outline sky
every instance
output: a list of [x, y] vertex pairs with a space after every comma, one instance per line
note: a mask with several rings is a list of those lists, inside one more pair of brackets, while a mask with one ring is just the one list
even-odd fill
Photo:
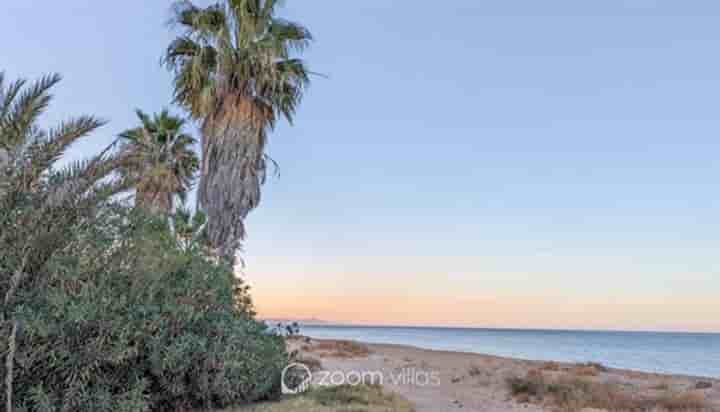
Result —
[[[251, 284], [256, 305], [262, 317], [313, 318], [349, 323], [534, 328], [720, 331], [720, 138], [720, 3], [715, 1], [577, 0], [391, 1], [287, 1], [279, 15], [306, 24], [317, 40], [304, 56], [316, 75], [292, 127], [283, 123], [271, 136], [270, 154], [280, 165], [280, 174], [266, 185], [262, 205], [248, 219], [249, 236], [243, 250], [243, 275]], [[72, 149], [68, 158], [79, 158], [100, 151], [118, 132], [135, 125], [134, 108], [154, 112], [171, 106], [171, 76], [160, 64], [161, 54], [174, 33], [168, 24], [170, 1], [4, 0], [0, 17], [0, 67], [10, 79], [58, 72], [65, 76], [50, 112], [44, 119], [48, 126], [73, 115], [91, 113], [111, 121], [106, 127]]]

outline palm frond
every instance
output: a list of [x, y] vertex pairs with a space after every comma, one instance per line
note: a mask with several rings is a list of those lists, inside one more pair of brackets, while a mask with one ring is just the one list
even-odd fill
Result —
[[269, 28], [269, 37], [276, 39], [280, 42], [285, 42], [289, 50], [300, 52], [304, 50], [311, 44], [313, 37], [309, 30], [303, 26], [293, 22], [282, 19], [274, 19]]
[[178, 25], [194, 33], [209, 37], [224, 29], [227, 21], [225, 12], [221, 6], [217, 4], [202, 8], [197, 7], [189, 1], [179, 1], [174, 4], [171, 23]]
[[[50, 99], [49, 89], [59, 80], [59, 76], [47, 76], [25, 90], [22, 81], [13, 83], [9, 88], [0, 86], [3, 91], [1, 100], [8, 109], [0, 125], [1, 138], [14, 138], [12, 150], [0, 149], [3, 158], [0, 162], [11, 167], [3, 167], [0, 191], [0, 219], [7, 230], [0, 230], [0, 245], [12, 245], [12, 249], [23, 252], [13, 257], [16, 262], [0, 262], [14, 264], [27, 261], [27, 265], [21, 264], [30, 279], [20, 280], [27, 283], [42, 276], [42, 268], [55, 251], [68, 246], [66, 229], [92, 220], [102, 203], [110, 199], [114, 187], [121, 185], [124, 181], [110, 179], [118, 163], [115, 154], [110, 153], [112, 146], [102, 153], [89, 160], [72, 163], [59, 170], [53, 168], [54, 164], [70, 145], [102, 125], [102, 121], [90, 116], [84, 116], [70, 120], [51, 130], [41, 129], [37, 123], [37, 117], [46, 109]], [[7, 284], [0, 278], [0, 290], [6, 290]]]
[[96, 118], [91, 116], [82, 116], [62, 123], [59, 127], [50, 130], [45, 137], [30, 143], [27, 152], [31, 159], [25, 172], [26, 177], [32, 181], [38, 179], [42, 172], [48, 168], [62, 156], [69, 147], [79, 139], [87, 135], [105, 124], [105, 121]]
[[22, 89], [27, 83], [25, 79], [19, 79], [12, 83], [5, 90], [4, 83], [4, 74], [0, 72], [0, 122], [4, 122], [9, 113], [13, 103]]
[[25, 90], [20, 91], [25, 84], [22, 80], [11, 85], [10, 91], [3, 100], [3, 109], [7, 105], [2, 117], [0, 117], [0, 135], [5, 146], [12, 147], [25, 142], [26, 136], [33, 133], [33, 128], [38, 118], [47, 108], [52, 98], [48, 91], [62, 79], [57, 73], [45, 76]]

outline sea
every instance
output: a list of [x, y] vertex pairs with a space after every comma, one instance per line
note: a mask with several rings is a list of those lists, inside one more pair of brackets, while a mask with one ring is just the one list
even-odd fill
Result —
[[637, 332], [608, 331], [546, 330], [462, 328], [437, 327], [351, 326], [346, 325], [300, 324], [300, 334], [316, 338], [355, 340], [370, 343], [383, 343], [407, 345], [429, 349], [477, 353], [532, 360], [549, 360], [565, 362], [598, 362], [610, 367], [650, 372], [677, 374], [704, 377], [720, 378], [720, 333]]

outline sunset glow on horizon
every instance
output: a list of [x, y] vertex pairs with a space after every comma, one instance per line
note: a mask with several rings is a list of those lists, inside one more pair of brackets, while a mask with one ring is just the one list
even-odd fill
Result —
[[315, 303], [293, 303], [289, 296], [265, 296], [260, 289], [254, 289], [256, 306], [260, 317], [269, 319], [304, 320], [312, 319], [331, 323], [382, 326], [417, 326], [541, 329], [604, 330], [667, 331], [719, 333], [720, 329], [715, 313], [720, 312], [720, 304], [715, 300], [675, 302], [683, 306], [682, 312], [669, 309], [664, 300], [614, 302], [608, 301], [559, 301], [552, 299], [541, 299], [502, 297], [448, 300], [425, 298], [410, 301], [404, 296], [389, 297], [382, 299], [372, 296], [309, 296]]
[[[623, 290], [612, 296], [590, 291], [563, 295], [562, 290], [543, 290], [534, 294], [530, 292], [513, 292], [511, 287], [482, 290], [482, 275], [478, 275], [478, 281], [452, 285], [426, 277], [416, 277], [409, 288], [402, 285], [407, 279], [400, 277], [394, 284], [388, 276], [366, 276], [367, 286], [362, 286], [351, 279], [342, 280], [342, 276], [327, 274], [297, 277], [298, 283], [293, 282], [294, 275], [257, 274], [246, 277], [252, 286], [252, 295], [260, 317], [271, 319], [307, 320], [312, 319], [332, 323], [386, 326], [442, 326], [538, 329], [623, 330], [712, 332], [720, 332], [720, 301], [710, 292], [682, 296], [676, 293], [636, 295]], [[438, 285], [433, 292], [432, 284], [437, 281]]]

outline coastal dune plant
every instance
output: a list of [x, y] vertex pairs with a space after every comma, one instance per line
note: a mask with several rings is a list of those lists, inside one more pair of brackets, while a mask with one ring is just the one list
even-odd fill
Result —
[[371, 354], [370, 348], [366, 345], [359, 342], [343, 340], [312, 340], [305, 346], [307, 351], [320, 354], [322, 356], [341, 358], [359, 358], [366, 357]]
[[110, 148], [94, 157], [58, 168], [56, 163], [71, 144], [101, 126], [102, 122], [85, 115], [47, 131], [36, 122], [51, 102], [50, 90], [61, 78], [52, 75], [30, 85], [25, 82], [0, 83], [0, 145], [3, 149], [0, 201], [0, 353], [3, 390], [0, 394], [3, 409], [9, 412], [188, 411], [225, 407], [275, 397], [278, 393], [280, 371], [289, 361], [282, 338], [254, 319], [247, 288], [238, 283], [229, 265], [219, 264], [200, 247], [179, 248], [176, 235], [169, 231], [167, 219], [117, 202], [115, 195], [129, 189], [136, 182], [115, 173], [122, 164], [123, 156]]
[[378, 385], [369, 385], [363, 384], [352, 386], [348, 385], [313, 388], [307, 393], [277, 402], [265, 403], [250, 409], [228, 410], [223, 412], [333, 412], [414, 412], [415, 408], [408, 400], [395, 393], [388, 392]]
[[175, 101], [188, 111], [192, 118], [200, 122], [202, 134], [202, 155], [198, 193], [199, 206], [208, 216], [208, 242], [219, 254], [231, 262], [245, 234], [244, 219], [259, 203], [270, 160], [266, 153], [268, 135], [281, 117], [291, 122], [309, 81], [306, 65], [297, 55], [308, 46], [312, 38], [308, 30], [299, 24], [277, 17], [281, 0], [223, 0], [205, 7], [199, 7], [189, 1], [176, 2], [173, 21], [183, 32], [167, 48], [164, 61], [174, 73]]
[[626, 411], [633, 412], [712, 412], [718, 410], [710, 405], [701, 392], [694, 391], [676, 392], [665, 390], [660, 393], [640, 393], [614, 383], [601, 382], [571, 374], [550, 375], [538, 369], [532, 369], [524, 376], [517, 376], [508, 378], [506, 383], [511, 394], [520, 402], [532, 402], [550, 407], [554, 410], [572, 412], [581, 412], [585, 410]]

